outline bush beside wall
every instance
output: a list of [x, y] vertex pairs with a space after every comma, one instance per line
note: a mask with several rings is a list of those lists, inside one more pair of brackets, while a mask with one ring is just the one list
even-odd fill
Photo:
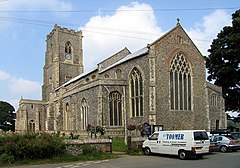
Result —
[[112, 142], [108, 139], [93, 139], [77, 140], [79, 139], [64, 140], [63, 137], [60, 137], [56, 134], [22, 134], [24, 135], [16, 134], [12, 135], [6, 135], [0, 136], [0, 164], [10, 164], [20, 160], [33, 160], [49, 158], [63, 154], [68, 154], [76, 156], [83, 154], [85, 155], [88, 154], [90, 155], [101, 154], [104, 152], [112, 152]]
[[26, 134], [22, 135], [10, 135], [0, 136], [0, 163], [11, 163], [17, 160], [21, 160], [25, 159], [26, 160], [37, 159], [50, 158], [61, 154], [64, 153], [65, 148], [62, 142], [62, 138], [55, 135], [45, 134]]

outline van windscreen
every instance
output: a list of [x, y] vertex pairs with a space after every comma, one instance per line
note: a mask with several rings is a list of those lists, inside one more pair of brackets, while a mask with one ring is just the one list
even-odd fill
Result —
[[194, 132], [194, 140], [208, 140], [209, 139], [207, 133], [202, 131], [198, 131], [200, 132]]

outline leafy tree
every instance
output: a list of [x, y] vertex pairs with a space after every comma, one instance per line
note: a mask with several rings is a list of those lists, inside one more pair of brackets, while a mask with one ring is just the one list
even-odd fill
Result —
[[14, 107], [8, 103], [3, 101], [0, 101], [0, 129], [5, 130], [3, 131], [7, 131], [9, 130], [14, 131], [15, 129], [15, 120], [16, 116]]
[[210, 54], [206, 59], [206, 67], [207, 65], [209, 75], [208, 78], [209, 81], [214, 81], [214, 85], [215, 84], [222, 87], [223, 91], [223, 96], [225, 99], [225, 111], [236, 111], [240, 112], [240, 9], [232, 14], [232, 26], [225, 26], [213, 41], [209, 50]]

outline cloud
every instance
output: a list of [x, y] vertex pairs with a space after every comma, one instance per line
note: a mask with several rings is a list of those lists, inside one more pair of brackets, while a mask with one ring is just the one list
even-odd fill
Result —
[[13, 106], [15, 110], [15, 113], [18, 109], [19, 105], [19, 99], [17, 100], [9, 100], [5, 102], [7, 102]]
[[[83, 42], [84, 60], [85, 70], [89, 71], [91, 69], [96, 66], [96, 64], [117, 52], [126, 47], [132, 52], [138, 50], [160, 37], [164, 33], [158, 25], [154, 11], [150, 5], [143, 3], [134, 2], [127, 6], [123, 6], [119, 7], [113, 15], [98, 15], [90, 18], [88, 22], [83, 26], [78, 29], [83, 30]], [[224, 26], [231, 24], [231, 15], [224, 10], [217, 10], [207, 15], [197, 22], [193, 27], [186, 31], [192, 39], [203, 55], [208, 55], [207, 49], [209, 48], [213, 38], [216, 38], [217, 35]]]
[[[12, 92], [16, 93], [20, 93], [22, 95], [28, 94], [30, 93], [40, 93], [41, 89], [41, 85], [38, 83], [34, 81], [32, 81], [18, 77], [18, 78], [13, 76], [6, 72], [0, 70], [0, 82], [4, 83], [9, 89]], [[37, 94], [39, 95], [41, 94]]]
[[192, 39], [203, 55], [208, 55], [207, 49], [209, 49], [213, 39], [217, 37], [217, 35], [224, 26], [231, 25], [231, 15], [230, 15], [224, 10], [217, 10], [207, 16], [203, 17], [203, 19], [195, 24], [195, 26], [188, 31], [187, 31], [189, 35]]
[[[38, 83], [37, 82], [21, 78], [22, 77], [16, 77], [4, 71], [1, 71], [0, 69], [0, 99], [1, 101], [5, 101], [11, 104], [15, 109], [15, 111], [17, 110], [19, 105], [19, 101], [21, 96], [24, 96], [24, 98], [28, 98], [39, 99], [41, 96], [41, 85]], [[16, 97], [19, 98], [19, 99], [16, 99]]]
[[8, 74], [8, 73], [4, 71], [0, 71], [0, 80], [6, 80], [10, 78], [10, 74]]
[[151, 6], [144, 3], [140, 3], [134, 2], [127, 6], [123, 6], [119, 7], [113, 15], [100, 15], [90, 18], [88, 22], [82, 27], [79, 29], [83, 30], [83, 40], [84, 62], [85, 68], [87, 71], [95, 66], [99, 62], [126, 47], [133, 52], [144, 47], [149, 43], [159, 37], [162, 32], [160, 28], [157, 24], [156, 18], [153, 10]]
[[20, 78], [12, 78], [10, 82], [10, 86], [9, 87], [11, 91], [19, 93], [26, 93], [24, 94], [28, 93], [35, 92], [40, 92], [41, 88], [41, 85], [34, 81], [32, 81]]

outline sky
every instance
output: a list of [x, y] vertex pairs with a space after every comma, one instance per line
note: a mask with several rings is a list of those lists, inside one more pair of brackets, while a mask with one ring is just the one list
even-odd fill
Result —
[[136, 51], [151, 43], [176, 25], [178, 17], [180, 19], [180, 23], [198, 48], [204, 56], [209, 56], [208, 50], [212, 41], [222, 29], [225, 26], [231, 25], [232, 15], [240, 6], [240, 0], [137, 0], [133, 1], [129, 0], [0, 0], [0, 101], [5, 101], [11, 104], [17, 111], [20, 98], [28, 99], [41, 100], [41, 89], [43, 82], [43, 68], [45, 59], [46, 39], [47, 34], [51, 32], [55, 24], [64, 27], [76, 30], [82, 30], [83, 34], [83, 50], [84, 72], [87, 72], [96, 67], [98, 63], [126, 47], [132, 52]]

